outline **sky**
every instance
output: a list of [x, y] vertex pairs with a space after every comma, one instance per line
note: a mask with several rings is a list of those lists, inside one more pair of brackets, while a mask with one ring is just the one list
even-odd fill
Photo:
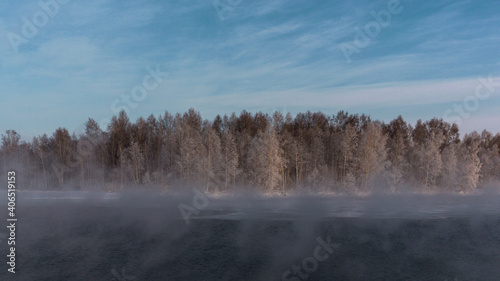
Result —
[[134, 1], [100, 0], [92, 1], [60, 0], [24, 1], [0, 1], [0, 133], [13, 128], [26, 140], [44, 133], [50, 135], [60, 126], [78, 134], [83, 131], [83, 123], [91, 116], [104, 127], [110, 118], [122, 109], [127, 111], [131, 121], [154, 114], [184, 112], [192, 107], [208, 118], [243, 111], [271, 113], [277, 110], [294, 115], [308, 110], [334, 114], [341, 110], [362, 114], [387, 122], [400, 115], [413, 124], [419, 119], [428, 120], [435, 117], [460, 124], [461, 133], [485, 129], [500, 133], [500, 1], [431, 1], [391, 0], [378, 1], [260, 0], [218, 0]]

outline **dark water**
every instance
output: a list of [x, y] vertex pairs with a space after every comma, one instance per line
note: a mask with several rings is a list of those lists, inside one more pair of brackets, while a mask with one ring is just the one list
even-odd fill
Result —
[[[395, 280], [500, 280], [500, 214], [479, 212], [449, 216], [374, 216], [365, 210], [363, 214], [356, 216], [321, 216], [306, 207], [324, 205], [325, 200], [313, 199], [304, 204], [293, 205], [291, 209], [281, 208], [279, 212], [269, 213], [276, 201], [262, 205], [251, 204], [244, 208], [244, 202], [232, 204], [214, 202], [195, 216], [191, 217], [188, 225], [181, 215], [177, 204], [182, 201], [189, 203], [189, 198], [170, 201], [131, 198], [111, 202], [64, 199], [60, 200], [20, 200], [18, 211], [16, 274], [7, 273], [7, 264], [2, 262], [0, 280]], [[319, 240], [337, 245], [330, 254]], [[360, 209], [343, 198], [344, 208]], [[7, 252], [5, 239], [2, 243], [2, 255]], [[477, 199], [475, 204], [468, 204], [466, 208], [480, 207]], [[294, 273], [293, 265], [300, 266], [300, 273]], [[315, 254], [321, 255], [322, 262], [316, 259]], [[321, 215], [329, 212], [319, 208]]]

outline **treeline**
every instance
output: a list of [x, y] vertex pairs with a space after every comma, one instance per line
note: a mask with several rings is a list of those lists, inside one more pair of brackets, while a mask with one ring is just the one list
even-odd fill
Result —
[[342, 111], [332, 117], [319, 112], [299, 113], [294, 117], [276, 112], [271, 116], [260, 112], [255, 114], [244, 111], [239, 115], [218, 116], [212, 121], [204, 119], [193, 108], [186, 113], [173, 115], [167, 112], [157, 117], [140, 118], [133, 124], [124, 111], [113, 117], [107, 128], [100, 128], [96, 120], [90, 119], [85, 123], [85, 132], [80, 135], [70, 134], [66, 128], [59, 128], [51, 135], [41, 135], [28, 142], [21, 141], [17, 133], [11, 129], [2, 135], [1, 163], [4, 176], [8, 170], [17, 170], [20, 189], [55, 190], [66, 188], [87, 190], [96, 188], [113, 191], [129, 187], [167, 189], [174, 186], [194, 186], [209, 191], [231, 191], [236, 187], [246, 187], [266, 192], [286, 193], [292, 190], [326, 190], [344, 192], [367, 192], [378, 189], [395, 192], [412, 187], [422, 191], [470, 192], [483, 185], [500, 180], [500, 134], [494, 135], [487, 131], [470, 133], [460, 138], [458, 126], [439, 119], [417, 122], [414, 127], [400, 116], [389, 123], [371, 120], [370, 116], [349, 114]]

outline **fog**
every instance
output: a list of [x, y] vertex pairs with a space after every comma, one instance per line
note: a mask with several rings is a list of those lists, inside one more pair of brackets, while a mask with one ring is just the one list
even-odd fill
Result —
[[[16, 275], [7, 274], [6, 263], [2, 264], [1, 280], [450, 280], [496, 280], [500, 273], [500, 197], [493, 192], [468, 196], [443, 194], [427, 195], [403, 194], [398, 195], [342, 196], [295, 195], [284, 197], [269, 197], [248, 193], [229, 196], [206, 195], [194, 189], [189, 192], [129, 192], [117, 193], [75, 192], [18, 192], [17, 212]], [[6, 242], [2, 241], [2, 253], [7, 253]], [[6, 204], [6, 196], [2, 194], [2, 204]]]

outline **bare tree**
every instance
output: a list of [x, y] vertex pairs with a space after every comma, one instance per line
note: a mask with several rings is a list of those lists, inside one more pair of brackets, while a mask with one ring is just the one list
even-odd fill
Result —
[[278, 187], [282, 178], [280, 166], [280, 149], [279, 142], [272, 124], [268, 124], [264, 132], [259, 132], [257, 136], [252, 141], [249, 156], [251, 165], [252, 163], [251, 174], [251, 178], [254, 183], [264, 188], [268, 191], [273, 191]]
[[382, 174], [386, 169], [387, 163], [386, 159], [387, 157], [387, 148], [386, 150], [387, 137], [383, 134], [382, 129], [380, 124], [371, 121], [361, 133], [358, 148], [357, 163], [358, 161], [358, 178], [363, 189], [366, 190], [374, 176]]
[[443, 164], [441, 173], [440, 184], [443, 187], [447, 190], [451, 190], [455, 189], [459, 183], [457, 179], [459, 171], [458, 160], [458, 155], [457, 155], [459, 148], [459, 144], [450, 144], [444, 148], [441, 154]]
[[230, 130], [225, 130], [222, 134], [222, 153], [223, 157], [224, 179], [224, 188], [226, 191], [232, 178], [232, 185], [234, 186], [236, 182], [236, 176], [239, 172], [238, 167], [238, 163], [239, 161], [237, 148], [232, 134]]
[[207, 124], [206, 129], [204, 140], [205, 140], [205, 149], [206, 153], [204, 171], [206, 186], [206, 191], [209, 191], [210, 187], [213, 186], [219, 188], [222, 181], [221, 173], [220, 173], [222, 162], [221, 145], [221, 141], [219, 135], [213, 127]]
[[1, 138], [2, 142], [3, 161], [4, 163], [4, 174], [6, 174], [7, 165], [7, 161], [10, 157], [14, 158], [15, 153], [17, 152], [20, 140], [20, 135], [14, 130], [7, 130], [5, 134], [2, 134]]
[[124, 153], [126, 158], [126, 162], [134, 180], [135, 184], [139, 184], [141, 180], [143, 171], [145, 170], [145, 160], [143, 152], [141, 150], [140, 145], [136, 142], [132, 142], [129, 148], [126, 149]]
[[480, 141], [480, 137], [478, 133], [474, 131], [470, 134], [466, 134], [463, 142], [460, 148], [459, 160], [460, 162], [460, 179], [459, 183], [460, 191], [466, 192], [470, 192], [475, 190], [479, 181], [480, 173], [482, 165], [478, 156]]
[[41, 135], [43, 136], [35, 137], [33, 139], [32, 146], [35, 153], [40, 161], [41, 167], [42, 167], [44, 188], [47, 189], [48, 187], [47, 183], [46, 166], [45, 161], [47, 151], [48, 153], [49, 147], [49, 140], [46, 134]]
[[19, 178], [29, 186], [36, 184], [45, 189], [67, 185], [68, 181], [79, 182], [84, 186], [91, 186], [98, 177], [102, 186], [115, 185], [123, 186], [129, 181], [137, 185], [159, 184], [165, 187], [184, 181], [203, 187], [208, 191], [229, 190], [232, 186], [252, 184], [265, 190], [287, 192], [287, 187], [315, 187], [320, 188], [341, 187], [345, 191], [353, 191], [358, 188], [369, 191], [382, 175], [393, 191], [406, 184], [420, 185], [425, 191], [438, 189], [465, 192], [470, 192], [493, 181], [500, 181], [500, 135], [484, 131], [480, 134], [473, 132], [460, 139], [457, 126], [436, 118], [426, 121], [418, 120], [414, 127], [399, 117], [387, 124], [372, 120], [366, 115], [349, 114], [343, 111], [329, 117], [319, 112], [299, 113], [294, 117], [276, 112], [271, 117], [261, 112], [253, 114], [243, 110], [239, 116], [234, 113], [223, 117], [218, 116], [212, 121], [202, 119], [200, 114], [191, 108], [187, 113], [172, 115], [167, 112], [157, 118], [151, 114], [147, 119], [139, 118], [132, 124], [124, 110], [115, 116], [103, 132], [96, 121], [89, 118], [85, 125], [85, 133], [79, 136], [71, 135], [65, 128], [59, 128], [49, 137], [45, 135], [36, 137], [30, 142], [23, 142], [17, 132], [9, 130], [1, 136], [1, 169], [22, 167], [25, 172]]
[[392, 191], [394, 191], [403, 184], [405, 183], [405, 179], [409, 172], [409, 166], [407, 154], [410, 143], [410, 130], [407, 124], [403, 119], [402, 116], [398, 116], [398, 118], [393, 120], [384, 128], [388, 137], [387, 145], [388, 149], [388, 154], [389, 166], [387, 170], [387, 174]]
[[413, 164], [417, 179], [421, 183], [425, 190], [429, 190], [435, 187], [438, 178], [441, 173], [442, 165], [440, 150], [444, 137], [441, 132], [435, 133], [436, 132], [431, 132], [430, 136], [423, 141], [423, 143], [416, 144], [413, 148]]
[[339, 149], [340, 153], [340, 163], [341, 161], [340, 170], [340, 179], [343, 186], [352, 185], [352, 181], [346, 179], [352, 179], [355, 171], [355, 152], [357, 148], [358, 142], [358, 138], [356, 130], [353, 126], [349, 124], [345, 128], [342, 132], [340, 142]]

